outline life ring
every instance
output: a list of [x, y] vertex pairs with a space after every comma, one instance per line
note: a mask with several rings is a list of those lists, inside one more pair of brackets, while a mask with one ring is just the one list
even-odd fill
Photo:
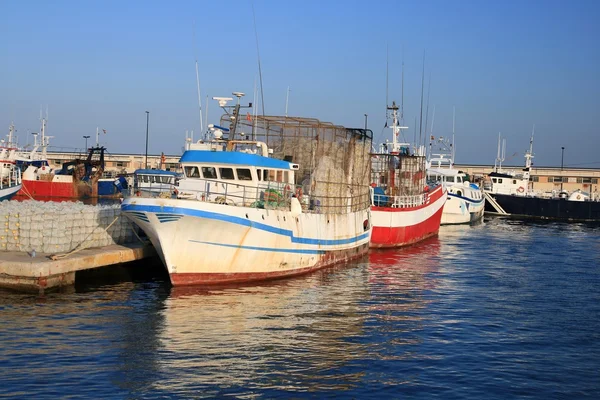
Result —
[[518, 188], [517, 191], [517, 192], [522, 193], [524, 192], [524, 188], [522, 186]]
[[577, 200], [580, 200], [581, 199], [581, 195], [579, 193], [576, 197]]

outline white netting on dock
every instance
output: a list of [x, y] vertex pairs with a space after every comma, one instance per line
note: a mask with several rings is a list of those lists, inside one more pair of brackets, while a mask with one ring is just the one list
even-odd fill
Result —
[[35, 252], [52, 254], [68, 252], [76, 248], [89, 248], [128, 243], [137, 240], [131, 224], [121, 213], [120, 204], [102, 205], [86, 205], [80, 202], [45, 202], [30, 200], [22, 202], [10, 201], [0, 202], [0, 251]]

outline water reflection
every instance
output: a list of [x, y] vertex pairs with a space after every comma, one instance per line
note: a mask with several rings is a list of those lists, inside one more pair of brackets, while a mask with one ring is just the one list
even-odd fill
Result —
[[160, 382], [160, 388], [171, 393], [192, 387], [205, 390], [241, 390], [240, 394], [261, 387], [276, 390], [302, 390], [342, 389], [359, 384], [361, 372], [340, 371], [354, 360], [365, 357], [364, 346], [347, 338], [364, 335], [363, 327], [366, 316], [359, 305], [368, 297], [364, 264], [356, 263], [347, 266], [324, 270], [307, 276], [248, 287], [211, 290], [187, 288], [174, 288], [165, 303], [163, 328], [157, 333], [162, 347], [161, 356], [158, 361], [161, 374], [171, 376], [177, 370], [177, 376]]

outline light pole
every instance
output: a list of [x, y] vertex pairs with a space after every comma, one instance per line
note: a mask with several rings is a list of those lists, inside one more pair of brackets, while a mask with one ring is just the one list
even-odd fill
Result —
[[85, 148], [86, 152], [88, 148], [87, 144], [87, 140], [91, 137], [88, 135], [84, 135], [83, 137], [85, 140]]
[[367, 128], [368, 114], [364, 114], [365, 118], [365, 128], [364, 128], [366, 132]]
[[565, 147], [561, 147], [561, 192], [563, 189], [563, 184], [564, 178], [563, 174], [564, 158], [564, 153]]
[[146, 138], [145, 157], [145, 169], [149, 168], [148, 167], [147, 161], [148, 149], [148, 136], [149, 118], [149, 111], [145, 111], [147, 115], [147, 119], [146, 134]]

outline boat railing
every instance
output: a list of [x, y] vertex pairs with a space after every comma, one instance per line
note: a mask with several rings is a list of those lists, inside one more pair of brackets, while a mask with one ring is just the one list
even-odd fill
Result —
[[3, 169], [0, 181], [0, 189], [8, 188], [13, 187], [21, 183], [21, 172], [19, 168], [12, 168], [6, 173], [6, 169]]
[[373, 200], [372, 205], [379, 207], [402, 208], [412, 208], [420, 206], [424, 204], [427, 200], [428, 194], [425, 193], [417, 195], [411, 195], [393, 196], [381, 194], [372, 194]]
[[[151, 188], [130, 188], [128, 192], [129, 196], [170, 198], [256, 208], [290, 210], [292, 198], [296, 198], [302, 207], [303, 212], [314, 213], [328, 213], [333, 214], [346, 213], [369, 208], [371, 201], [368, 190], [350, 190], [350, 192], [358, 192], [360, 195], [340, 196], [320, 195], [316, 196], [309, 193], [310, 189], [305, 185], [297, 185], [281, 182], [262, 182], [256, 185], [245, 185], [214, 180], [198, 179], [180, 181], [178, 186], [172, 186], [167, 190], [157, 192], [156, 187]], [[347, 183], [342, 185], [348, 187]]]

